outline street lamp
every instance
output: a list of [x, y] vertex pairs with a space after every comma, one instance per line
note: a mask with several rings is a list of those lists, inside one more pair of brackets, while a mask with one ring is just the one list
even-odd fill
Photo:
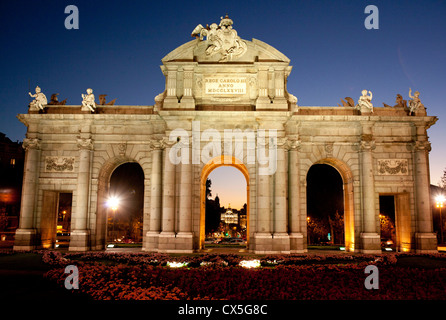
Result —
[[113, 227], [112, 234], [114, 234], [115, 224], [115, 218], [116, 212], [118, 208], [119, 204], [120, 201], [118, 197], [114, 196], [111, 196], [107, 201], [107, 205], [113, 212]]
[[442, 195], [440, 195], [436, 197], [436, 207], [439, 208], [440, 216], [440, 225], [441, 243], [443, 243], [443, 225], [442, 216], [441, 212], [444, 205], [445, 200], [446, 200], [444, 196]]

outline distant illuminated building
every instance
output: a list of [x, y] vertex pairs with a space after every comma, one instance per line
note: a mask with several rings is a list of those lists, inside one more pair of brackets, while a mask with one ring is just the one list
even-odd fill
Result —
[[238, 224], [238, 214], [233, 212], [230, 207], [229, 207], [225, 213], [221, 214], [221, 221], [227, 224]]

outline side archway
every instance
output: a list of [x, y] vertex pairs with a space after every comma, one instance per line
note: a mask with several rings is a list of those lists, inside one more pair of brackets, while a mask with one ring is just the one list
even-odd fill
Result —
[[200, 182], [200, 216], [199, 249], [203, 249], [204, 245], [205, 237], [205, 227], [206, 205], [206, 181], [210, 173], [215, 169], [222, 166], [232, 166], [241, 171], [244, 176], [246, 180], [247, 204], [247, 233], [246, 231], [247, 239], [247, 247], [249, 243], [250, 210], [249, 187], [249, 175], [247, 167], [238, 159], [232, 156], [225, 155], [221, 155], [212, 159], [203, 167], [201, 171]]
[[[132, 158], [120, 156], [107, 160], [103, 165], [99, 173], [98, 178], [97, 204], [96, 215], [96, 225], [94, 246], [97, 250], [101, 250], [105, 249], [107, 238], [107, 219], [109, 208], [107, 207], [107, 203], [110, 193], [110, 181], [115, 170], [122, 165], [128, 163], [139, 163]], [[141, 165], [139, 166], [143, 175], [143, 182], [145, 173]], [[144, 188], [142, 192], [144, 193]]]
[[[312, 164], [309, 169], [317, 164], [323, 164], [328, 165], [334, 168], [340, 175], [342, 179], [343, 187], [344, 218], [344, 225], [345, 247], [347, 251], [353, 252], [355, 249], [355, 238], [354, 205], [354, 194], [353, 175], [351, 170], [348, 165], [344, 162], [338, 159], [334, 158], [324, 158]], [[308, 169], [307, 174], [308, 175], [309, 170]]]

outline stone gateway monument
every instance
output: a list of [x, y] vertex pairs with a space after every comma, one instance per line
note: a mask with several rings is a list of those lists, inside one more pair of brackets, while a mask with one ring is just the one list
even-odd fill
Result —
[[23, 144], [26, 154], [20, 221], [15, 237], [15, 249], [51, 248], [55, 245], [56, 219], [61, 195], [69, 194], [71, 201], [71, 218], [69, 238], [69, 251], [103, 250], [106, 244], [107, 220], [110, 210], [106, 205], [110, 190], [110, 178], [115, 169], [124, 163], [138, 163], [144, 173], [143, 250], [158, 252], [192, 252], [203, 249], [205, 237], [205, 198], [206, 180], [211, 171], [220, 166], [232, 166], [243, 172], [247, 185], [247, 250], [257, 253], [299, 253], [307, 251], [307, 173], [314, 164], [324, 164], [335, 168], [342, 178], [343, 187], [345, 248], [348, 252], [381, 253], [379, 198], [383, 194], [395, 198], [396, 244], [398, 251], [435, 252], [437, 248], [430, 207], [429, 156], [430, 146], [426, 130], [437, 121], [436, 117], [428, 116], [417, 92], [407, 104], [373, 106], [372, 92], [366, 87], [353, 98], [346, 98], [341, 107], [297, 106], [298, 99], [287, 91], [287, 79], [291, 71], [290, 60], [280, 51], [257, 39], [243, 40], [233, 27], [233, 21], [227, 16], [205, 28], [199, 24], [192, 32], [193, 40], [178, 47], [163, 58], [161, 69], [166, 79], [165, 90], [154, 98], [155, 104], [146, 106], [110, 105], [95, 102], [91, 87], [85, 90], [77, 105], [42, 105], [42, 98], [32, 103], [28, 113], [18, 115], [18, 119], [28, 128]]

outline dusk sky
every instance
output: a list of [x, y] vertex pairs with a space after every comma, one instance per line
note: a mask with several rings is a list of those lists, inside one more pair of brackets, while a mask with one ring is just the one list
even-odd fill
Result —
[[[93, 88], [95, 95], [107, 94], [107, 101], [115, 99], [117, 105], [153, 105], [155, 96], [164, 90], [165, 80], [160, 68], [162, 58], [177, 47], [191, 40], [191, 31], [199, 24], [220, 23], [220, 17], [226, 14], [234, 21], [234, 28], [242, 39], [250, 40], [255, 38], [270, 44], [290, 58], [293, 70], [288, 80], [288, 91], [296, 96], [300, 106], [335, 106], [346, 97], [352, 97], [356, 102], [363, 89], [372, 90], [374, 107], [383, 107], [382, 102], [393, 106], [398, 93], [408, 100], [408, 89], [418, 90], [429, 115], [437, 116], [439, 120], [428, 132], [433, 147], [430, 155], [431, 183], [437, 184], [446, 166], [446, 152], [445, 148], [446, 90], [446, 1], [202, 1], [19, 1], [0, 2], [0, 37], [2, 45], [0, 64], [0, 96], [2, 100], [0, 128], [11, 140], [23, 140], [27, 128], [16, 119], [17, 114], [27, 112], [30, 99], [27, 92], [39, 85], [49, 100], [52, 93], [59, 93], [59, 100], [67, 99], [67, 105], [79, 105], [87, 88]], [[64, 12], [67, 5], [76, 5], [79, 10], [79, 30], [67, 30], [63, 24], [67, 16]], [[369, 3], [379, 8], [379, 29], [369, 30], [365, 28], [364, 21], [368, 15], [363, 12]]]

